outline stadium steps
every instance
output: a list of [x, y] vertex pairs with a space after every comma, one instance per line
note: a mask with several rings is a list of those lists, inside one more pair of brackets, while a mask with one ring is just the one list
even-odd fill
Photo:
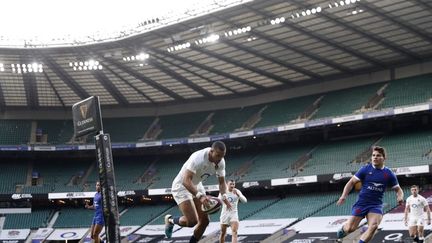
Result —
[[373, 96], [373, 94], [377, 92], [382, 84], [371, 84], [373, 85], [368, 85], [336, 91], [325, 93], [323, 98], [316, 113], [314, 114], [313, 118], [318, 119], [328, 117], [334, 117], [344, 115], [352, 114], [359, 111], [363, 107], [367, 104], [369, 98]]
[[[159, 124], [160, 124], [162, 131], [158, 138], [166, 139], [169, 138], [183, 138], [188, 137], [195, 132], [200, 125], [208, 116], [209, 112], [196, 112], [192, 113], [188, 113], [172, 115], [160, 116]], [[181, 129], [179, 129], [179, 124], [181, 124]]]
[[260, 121], [254, 127], [265, 127], [289, 123], [295, 120], [301, 116], [301, 114], [318, 98], [315, 96], [308, 96], [302, 97], [289, 99], [270, 103], [266, 104], [266, 109], [262, 112]]
[[33, 162], [31, 159], [28, 163], [27, 172], [25, 184], [25, 186], [31, 186], [32, 182], [32, 174], [33, 168], [34, 164], [33, 166]]
[[257, 105], [255, 106], [251, 106], [247, 107], [237, 108], [221, 110], [216, 111], [212, 119], [212, 123], [214, 126], [210, 132], [210, 134], [218, 134], [232, 132], [239, 128], [251, 117], [261, 109], [264, 105]]

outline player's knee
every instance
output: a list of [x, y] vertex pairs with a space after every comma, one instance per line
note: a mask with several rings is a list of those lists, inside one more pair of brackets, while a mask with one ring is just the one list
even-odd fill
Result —
[[346, 226], [347, 232], [345, 233], [350, 233], [355, 231], [356, 230], [356, 226], [352, 224], [350, 224]]
[[237, 235], [238, 232], [237, 229], [232, 229], [232, 235]]
[[186, 224], [187, 224], [188, 227], [193, 227], [197, 225], [198, 221], [199, 220], [193, 219], [188, 219]]
[[373, 232], [377, 230], [378, 228], [378, 223], [373, 223], [369, 225], [368, 228], [369, 230]]

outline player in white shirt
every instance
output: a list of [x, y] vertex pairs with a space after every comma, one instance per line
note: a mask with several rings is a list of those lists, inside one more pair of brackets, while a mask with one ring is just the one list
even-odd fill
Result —
[[[223, 205], [220, 217], [221, 229], [220, 239], [220, 243], [224, 243], [226, 234], [227, 227], [230, 226], [232, 233], [232, 243], [237, 243], [237, 236], [239, 224], [238, 209], [238, 202], [246, 203], [247, 201], [246, 197], [241, 193], [241, 191], [235, 188], [235, 181], [231, 179], [228, 183], [228, 191], [225, 197], [230, 202], [232, 206], [231, 210], [226, 207], [228, 206]], [[223, 195], [219, 195], [220, 198], [223, 199]]]
[[[203, 186], [202, 181], [208, 177], [215, 174], [218, 178], [219, 190], [222, 195], [226, 193], [225, 170], [225, 162], [224, 157], [226, 153], [226, 147], [224, 143], [220, 141], [215, 141], [211, 147], [194, 152], [183, 165], [179, 173], [174, 180], [172, 184], [172, 195], [183, 215], [184, 216], [174, 217], [171, 215], [165, 215], [165, 234], [167, 238], [171, 238], [174, 224], [184, 227], [195, 227], [194, 233], [190, 240], [190, 243], [198, 242], [209, 223], [209, 216], [200, 209], [202, 205], [208, 205], [208, 200]], [[224, 202], [229, 209], [232, 207], [226, 198]]]
[[423, 243], [424, 237], [424, 229], [425, 211], [427, 214], [427, 225], [431, 225], [431, 215], [429, 205], [426, 199], [422, 196], [418, 194], [419, 188], [416, 184], [411, 187], [411, 193], [412, 195], [408, 197], [406, 201], [405, 213], [404, 222], [405, 220], [405, 225], [409, 227], [409, 233], [415, 242]]

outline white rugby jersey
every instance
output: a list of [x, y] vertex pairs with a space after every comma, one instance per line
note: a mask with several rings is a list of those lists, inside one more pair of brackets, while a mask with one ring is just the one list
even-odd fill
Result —
[[424, 211], [424, 207], [429, 205], [428, 204], [427, 200], [422, 196], [418, 194], [416, 198], [412, 195], [408, 197], [406, 201], [406, 207], [409, 207], [410, 209], [409, 217], [418, 217], [422, 216], [423, 218]]
[[[232, 209], [230, 210], [228, 210], [226, 205], [224, 202], [222, 208], [221, 215], [225, 214], [226, 212], [229, 213], [237, 213], [238, 211], [238, 202], [241, 201], [242, 203], [246, 203], [247, 201], [246, 197], [244, 196], [240, 190], [236, 189], [234, 189], [233, 190], [231, 193], [228, 189], [226, 193], [227, 199], [230, 203], [232, 207]], [[237, 190], [236, 191], [238, 195], [237, 196], [234, 192], [234, 190]], [[219, 198], [222, 199], [222, 197], [223, 196], [219, 195]]]
[[178, 188], [181, 184], [182, 185], [185, 172], [189, 170], [194, 173], [192, 180], [193, 184], [197, 185], [208, 177], [214, 175], [221, 177], [225, 177], [225, 162], [224, 157], [217, 165], [214, 163], [209, 161], [209, 153], [211, 148], [209, 147], [198, 151], [194, 152], [184, 164], [181, 169], [179, 173], [175, 178], [173, 182], [173, 187], [175, 184]]

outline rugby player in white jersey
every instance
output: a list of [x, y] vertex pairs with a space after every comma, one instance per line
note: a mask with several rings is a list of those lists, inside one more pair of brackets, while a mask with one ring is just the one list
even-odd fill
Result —
[[[226, 234], [227, 227], [230, 225], [232, 233], [232, 243], [237, 243], [237, 237], [239, 224], [238, 209], [238, 202], [246, 203], [247, 201], [246, 197], [241, 193], [241, 191], [235, 188], [235, 181], [231, 179], [228, 183], [228, 190], [225, 197], [230, 202], [232, 206], [231, 210], [228, 209], [226, 205], [223, 205], [220, 217], [221, 230], [220, 239], [220, 243], [224, 243]], [[219, 195], [220, 198], [223, 199], [223, 195]]]
[[405, 215], [404, 219], [405, 225], [409, 227], [409, 233], [415, 242], [423, 243], [424, 239], [424, 230], [425, 212], [427, 215], [427, 219], [426, 221], [427, 225], [431, 225], [431, 215], [429, 205], [426, 199], [422, 196], [418, 194], [419, 188], [416, 184], [411, 187], [411, 195], [406, 199]]
[[[194, 152], [183, 165], [179, 173], [174, 180], [172, 184], [172, 194], [183, 216], [173, 216], [169, 214], [165, 216], [165, 234], [167, 238], [171, 238], [174, 224], [184, 227], [195, 227], [194, 232], [189, 242], [192, 243], [199, 241], [209, 223], [209, 216], [201, 210], [201, 205], [208, 205], [208, 200], [203, 186], [202, 181], [208, 177], [215, 174], [218, 178], [219, 190], [222, 195], [225, 195], [227, 191], [225, 177], [225, 162], [224, 157], [226, 153], [226, 147], [224, 143], [220, 141], [216, 141], [210, 147]], [[224, 203], [230, 211], [231, 205], [225, 197]]]

